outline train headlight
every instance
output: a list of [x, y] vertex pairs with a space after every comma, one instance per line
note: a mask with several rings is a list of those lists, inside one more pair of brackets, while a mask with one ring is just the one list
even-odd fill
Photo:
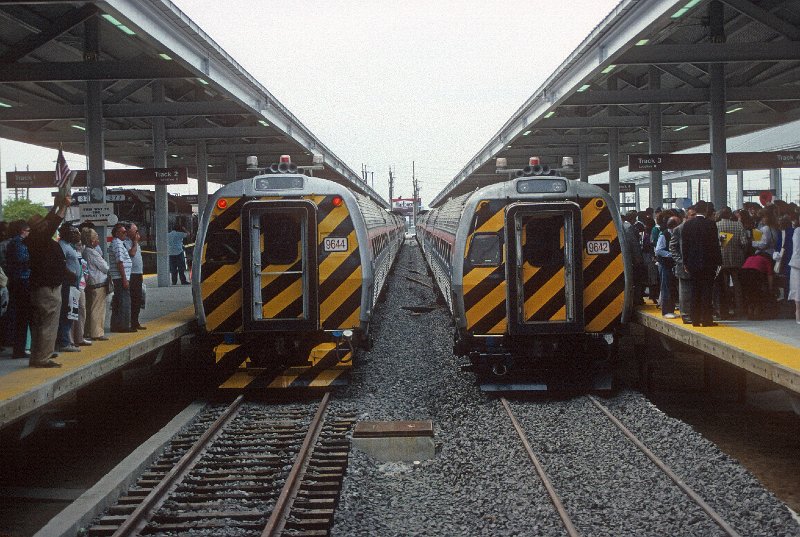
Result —
[[223, 210], [227, 208], [228, 204], [226, 199], [224, 198], [220, 198], [217, 202], [216, 204], [219, 209]]
[[342, 337], [348, 340], [353, 338], [353, 331], [349, 329], [342, 331]]

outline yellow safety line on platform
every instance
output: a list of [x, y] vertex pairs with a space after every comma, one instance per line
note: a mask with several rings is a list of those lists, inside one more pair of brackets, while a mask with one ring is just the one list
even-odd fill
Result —
[[752, 332], [721, 323], [715, 327], [695, 327], [691, 325], [684, 325], [680, 317], [673, 319], [666, 319], [661, 316], [660, 311], [656, 306], [652, 306], [653, 312], [649, 311], [650, 306], [639, 307], [639, 313], [654, 318], [680, 326], [685, 329], [696, 332], [725, 344], [730, 345], [752, 354], [796, 370], [800, 371], [800, 330], [798, 330], [798, 346], [794, 346], [758, 335]]
[[59, 368], [28, 368], [28, 359], [14, 360], [24, 366], [19, 369], [0, 376], [0, 400], [6, 400], [37, 387], [43, 383], [61, 376], [65, 373], [99, 360], [111, 353], [132, 345], [145, 338], [176, 327], [194, 319], [194, 306], [189, 306], [172, 313], [147, 321], [147, 330], [134, 333], [109, 333], [110, 341], [95, 341], [92, 346], [81, 347], [81, 351], [72, 353], [60, 353], [56, 360], [63, 365]]

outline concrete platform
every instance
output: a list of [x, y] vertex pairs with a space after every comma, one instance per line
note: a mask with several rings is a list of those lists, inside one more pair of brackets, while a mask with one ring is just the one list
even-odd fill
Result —
[[793, 319], [777, 319], [753, 321], [720, 321], [717, 327], [695, 327], [683, 323], [680, 319], [666, 319], [662, 317], [659, 309], [655, 306], [646, 305], [639, 308], [636, 313], [636, 322], [658, 334], [693, 348], [700, 352], [717, 358], [773, 382], [795, 394], [800, 394], [800, 326]]
[[[176, 286], [158, 289], [154, 276], [144, 280], [148, 287], [147, 306], [140, 317], [140, 321], [147, 326], [147, 330], [128, 334], [109, 334], [110, 341], [98, 341], [76, 353], [61, 353], [58, 360], [64, 365], [60, 368], [40, 369], [28, 367], [28, 360], [11, 360], [9, 348], [0, 354], [0, 428], [37, 411], [61, 397], [74, 392], [156, 350], [177, 340], [193, 331], [194, 317], [190, 286]], [[106, 324], [108, 330], [109, 309]]]

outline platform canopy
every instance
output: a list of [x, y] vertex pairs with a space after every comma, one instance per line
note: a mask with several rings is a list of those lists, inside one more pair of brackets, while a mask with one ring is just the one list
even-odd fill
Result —
[[153, 122], [163, 117], [168, 167], [187, 166], [190, 177], [197, 177], [197, 148], [204, 146], [209, 182], [225, 183], [253, 173], [246, 170], [246, 156], [257, 155], [261, 167], [277, 161], [282, 154], [289, 154], [296, 165], [311, 165], [314, 153], [322, 156], [326, 167], [314, 175], [336, 180], [379, 198], [353, 170], [340, 160], [261, 84], [172, 3], [167, 0], [122, 0], [89, 2], [45, 0], [0, 2], [0, 137], [55, 149], [62, 143], [64, 150], [80, 154], [87, 152], [87, 83], [101, 81], [104, 158], [136, 167], [153, 167], [154, 151]]
[[628, 153], [667, 153], [710, 143], [714, 69], [717, 65], [717, 88], [722, 90], [724, 110], [718, 110], [716, 123], [727, 138], [800, 119], [800, 2], [787, 0], [622, 0], [613, 10], [432, 201], [433, 207], [452, 197], [507, 178], [509, 174], [496, 172], [496, 157], [506, 157], [509, 168], [522, 168], [534, 154], [552, 167], [559, 167], [564, 156], [574, 158], [575, 173], [585, 180], [589, 175], [609, 170], [609, 156], [617, 146], [619, 159], [611, 165], [626, 166]]

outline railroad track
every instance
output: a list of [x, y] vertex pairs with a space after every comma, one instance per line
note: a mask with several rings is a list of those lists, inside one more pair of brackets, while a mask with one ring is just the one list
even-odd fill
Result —
[[[648, 458], [695, 504], [727, 535], [731, 537], [739, 537], [739, 533], [734, 529], [664, 462], [660, 459], [618, 419], [613, 414], [610, 410], [599, 402], [595, 397], [588, 395], [588, 399], [596, 409], [604, 414], [608, 419], [634, 446]], [[535, 452], [524, 429], [515, 415], [507, 398], [501, 398], [500, 400], [514, 427], [529, 457], [563, 524], [566, 533], [571, 537], [579, 537], [581, 534], [565, 506], [563, 501], [540, 459]]]
[[203, 417], [183, 435], [176, 437], [159, 461], [88, 531], [88, 536], [173, 535], [179, 534], [276, 536], [285, 535], [323, 536], [329, 533], [347, 463], [349, 441], [346, 436], [355, 421], [352, 414], [328, 415], [329, 393], [325, 395], [316, 408], [300, 405], [285, 406], [248, 404], [241, 396], [225, 409]]

